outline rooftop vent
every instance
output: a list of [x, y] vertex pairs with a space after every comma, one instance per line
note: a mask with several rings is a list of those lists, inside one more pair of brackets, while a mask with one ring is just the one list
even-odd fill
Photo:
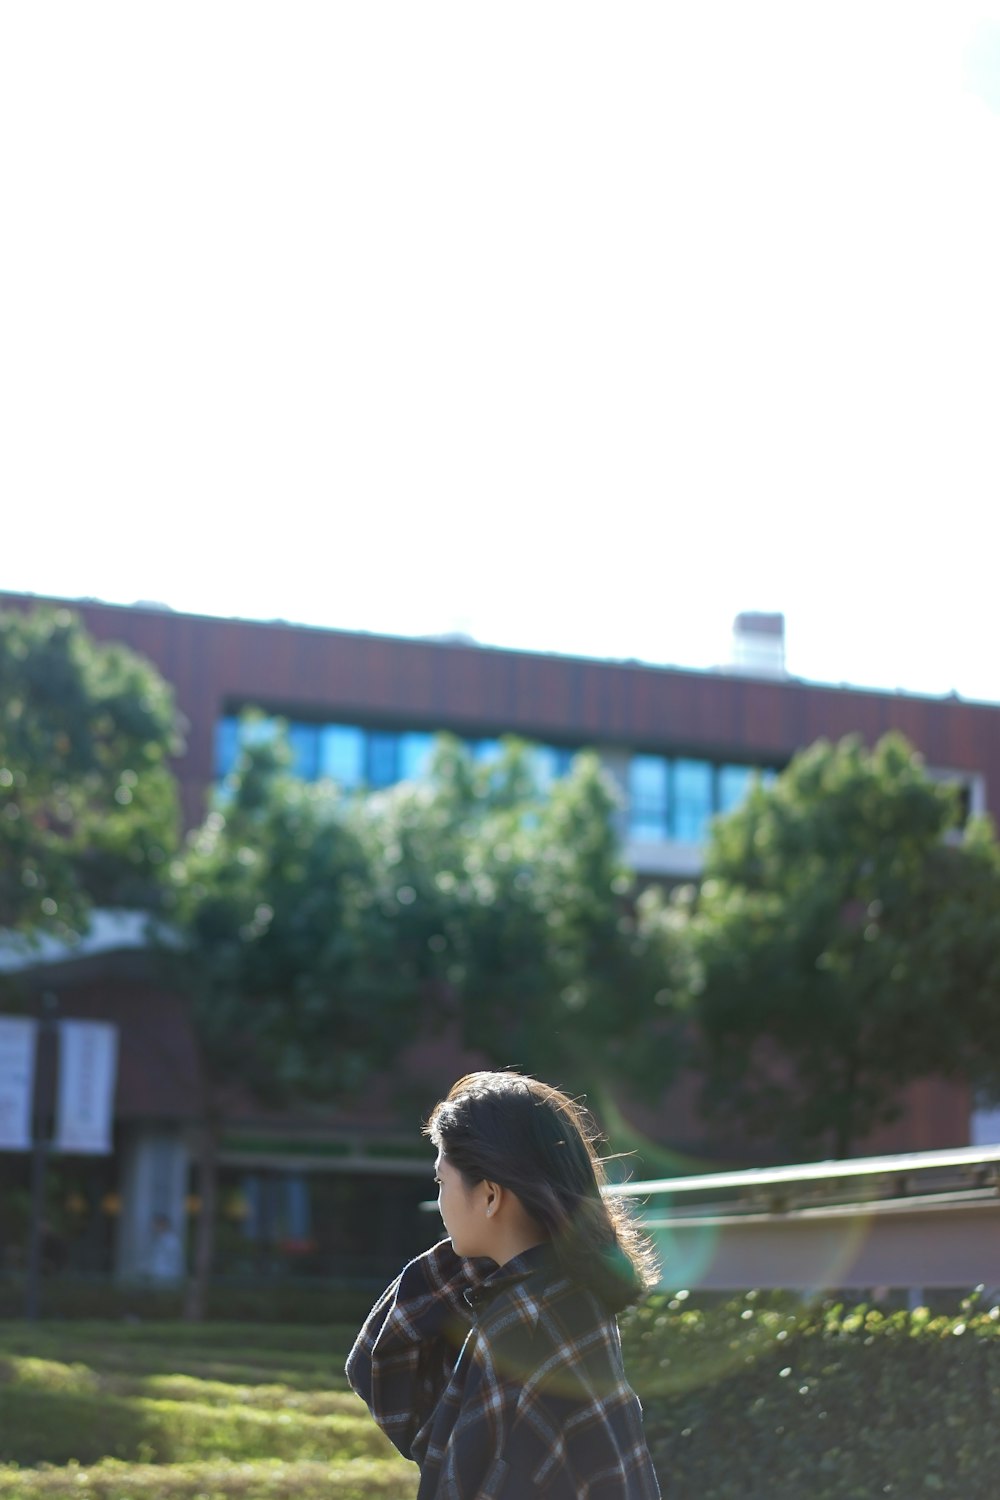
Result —
[[731, 670], [751, 676], [782, 678], [787, 675], [785, 664], [785, 622], [783, 613], [743, 612], [735, 618], [733, 629], [733, 652]]

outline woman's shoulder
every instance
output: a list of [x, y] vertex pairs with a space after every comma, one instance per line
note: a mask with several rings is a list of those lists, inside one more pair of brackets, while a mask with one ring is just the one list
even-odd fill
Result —
[[[570, 1421], [574, 1432], [594, 1432], [595, 1426], [615, 1441], [638, 1442], [640, 1408], [625, 1371], [616, 1319], [589, 1289], [563, 1274], [551, 1277], [538, 1274], [507, 1288], [491, 1307], [491, 1315], [483, 1329], [476, 1357], [499, 1383], [516, 1394], [516, 1412], [535, 1425], [549, 1423], [560, 1433]], [[586, 1441], [602, 1453], [602, 1440], [594, 1435]]]
[[566, 1274], [550, 1250], [511, 1268], [506, 1276], [490, 1278], [469, 1300], [480, 1304], [479, 1323], [483, 1337], [494, 1340], [530, 1334], [535, 1346], [536, 1359], [560, 1353], [573, 1358], [583, 1347], [602, 1347], [613, 1353], [619, 1346], [617, 1322], [590, 1289]]

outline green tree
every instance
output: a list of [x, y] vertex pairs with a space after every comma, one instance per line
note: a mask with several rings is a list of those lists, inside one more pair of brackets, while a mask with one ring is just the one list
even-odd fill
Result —
[[288, 745], [281, 735], [252, 743], [173, 869], [175, 936], [164, 951], [175, 981], [187, 995], [202, 1063], [199, 1229], [187, 1313], [202, 1316], [213, 1253], [219, 1136], [228, 1110], [240, 1095], [277, 1103], [350, 1098], [377, 1072], [389, 1072], [411, 1042], [451, 1027], [467, 1047], [480, 1049], [498, 1065], [517, 1063], [576, 1085], [621, 1074], [630, 1030], [649, 1009], [642, 987], [653, 983], [653, 966], [630, 904], [630, 882], [620, 864], [613, 823], [614, 797], [594, 757], [581, 757], [571, 775], [548, 794], [535, 783], [526, 747], [509, 742], [498, 765], [478, 765], [455, 740], [441, 740], [428, 777], [371, 795], [343, 795], [331, 783], [305, 784], [290, 775]]
[[537, 782], [529, 746], [509, 738], [498, 761], [478, 765], [458, 742], [444, 738], [428, 776], [421, 784], [404, 784], [364, 804], [362, 815], [387, 914], [391, 915], [398, 966], [412, 983], [428, 1026], [453, 1024], [464, 1046], [482, 1051], [497, 1064], [517, 1064], [581, 1087], [629, 1075], [636, 1040], [661, 979], [656, 931], [648, 924], [631, 875], [623, 866], [615, 820], [618, 797], [595, 755], [578, 755], [569, 774], [549, 788]]
[[179, 836], [177, 798], [168, 758], [182, 749], [171, 691], [151, 665], [121, 646], [96, 644], [71, 611], [46, 609], [30, 613], [0, 612], [0, 928], [33, 937], [46, 931], [68, 941], [85, 929], [94, 906], [147, 908], [156, 904], [161, 877]]
[[946, 846], [935, 860], [930, 898], [937, 920], [928, 931], [918, 962], [937, 973], [941, 989], [951, 997], [950, 1009], [942, 1019], [946, 1035], [943, 1044], [949, 1055], [957, 1051], [960, 1070], [985, 1104], [1000, 1104], [1000, 849], [991, 820], [984, 818], [971, 821], [960, 848]]
[[214, 1250], [219, 1138], [228, 1110], [241, 1099], [275, 1105], [352, 1093], [412, 1035], [414, 1023], [409, 990], [393, 969], [390, 926], [373, 893], [377, 884], [366, 848], [355, 830], [353, 808], [331, 784], [309, 785], [291, 776], [288, 744], [281, 735], [250, 745], [173, 867], [172, 926], [161, 947], [172, 982], [185, 994], [200, 1057], [199, 1217], [193, 1277], [189, 1281], [186, 1316], [202, 1317]]
[[679, 1010], [693, 1023], [707, 1111], [798, 1155], [826, 1144], [841, 1157], [877, 1125], [899, 1115], [901, 1089], [918, 1078], [960, 1070], [974, 1051], [975, 1019], [996, 1006], [996, 943], [1000, 887], [996, 846], [990, 827], [974, 821], [960, 837], [955, 790], [929, 779], [915, 750], [899, 735], [888, 735], [870, 752], [856, 738], [817, 744], [798, 756], [770, 790], [758, 785], [742, 808], [713, 826], [701, 889], [682, 892], [674, 904], [685, 909], [693, 969]]

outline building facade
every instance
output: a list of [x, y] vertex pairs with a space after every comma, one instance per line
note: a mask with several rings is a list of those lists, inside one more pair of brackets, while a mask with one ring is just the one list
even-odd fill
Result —
[[[1000, 706], [815, 685], [785, 675], [780, 617], [740, 616], [733, 665], [713, 672], [499, 650], [460, 640], [417, 640], [181, 614], [153, 606], [124, 607], [0, 594], [0, 608], [72, 607], [96, 640], [121, 642], [149, 658], [173, 687], [186, 724], [187, 751], [176, 765], [186, 822], [200, 821], [211, 787], [234, 763], [242, 733], [264, 731], [276, 715], [287, 721], [297, 772], [307, 778], [330, 776], [344, 786], [378, 788], [420, 775], [435, 735], [445, 730], [467, 741], [480, 758], [496, 753], [501, 735], [529, 740], [542, 779], [561, 776], [579, 749], [596, 750], [622, 792], [621, 833], [626, 860], [643, 876], [670, 881], [697, 877], [710, 818], [738, 805], [755, 775], [770, 779], [805, 745], [855, 732], [872, 744], [888, 730], [900, 730], [920, 749], [932, 774], [958, 782], [968, 811], [1000, 812]], [[237, 1099], [223, 1145], [222, 1266], [247, 1273], [384, 1271], [407, 1250], [426, 1242], [426, 1221], [416, 1210], [428, 1193], [429, 1164], [416, 1128], [376, 1089], [363, 1109], [271, 1116]], [[96, 1269], [112, 1261], [125, 1276], [146, 1274], [152, 1216], [163, 1213], [181, 1229], [199, 1209], [190, 1170], [197, 1058], [183, 1022], [183, 1003], [152, 979], [139, 931], [104, 917], [73, 958], [45, 951], [33, 963], [30, 984], [57, 997], [62, 1013], [116, 1019], [121, 1031], [115, 1159], [63, 1165], [63, 1213], [87, 1218], [88, 1228], [72, 1240], [78, 1263]], [[912, 1090], [902, 1121], [867, 1145], [880, 1151], [955, 1146], [990, 1135], [995, 1125], [959, 1089], [929, 1083]], [[707, 1164], [721, 1157], [682, 1091], [661, 1113], [632, 1111], [633, 1129], [657, 1142], [660, 1173], [665, 1153]], [[447, 1079], [479, 1061], [446, 1047], [408, 1059], [414, 1078]], [[240, 714], [251, 707], [265, 716], [252, 731], [242, 728]], [[19, 1167], [0, 1162], [13, 1184]]]

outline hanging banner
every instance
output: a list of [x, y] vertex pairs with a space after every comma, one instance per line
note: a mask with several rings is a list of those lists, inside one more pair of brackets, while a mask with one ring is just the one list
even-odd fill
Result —
[[32, 1111], [37, 1043], [37, 1021], [29, 1018], [0, 1017], [0, 1150], [29, 1150], [32, 1145]]
[[111, 1023], [73, 1020], [59, 1022], [59, 1073], [54, 1150], [73, 1153], [110, 1154], [112, 1147], [111, 1133], [118, 1049], [118, 1028]]

